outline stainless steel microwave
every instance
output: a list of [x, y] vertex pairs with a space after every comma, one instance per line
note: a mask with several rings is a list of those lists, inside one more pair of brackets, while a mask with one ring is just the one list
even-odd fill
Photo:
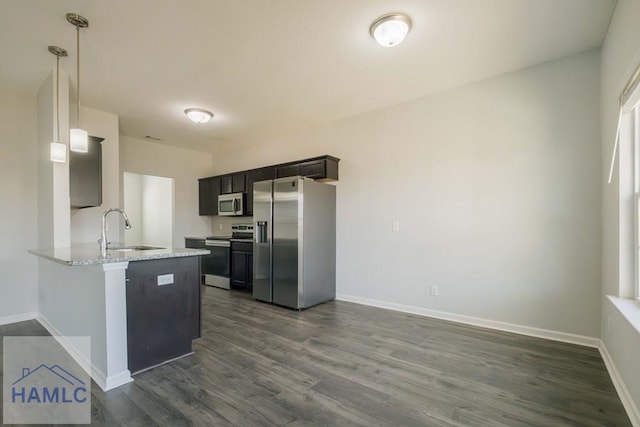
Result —
[[244, 193], [234, 193], [230, 194], [224, 194], [218, 196], [218, 216], [240, 216], [244, 215], [244, 205], [245, 200]]

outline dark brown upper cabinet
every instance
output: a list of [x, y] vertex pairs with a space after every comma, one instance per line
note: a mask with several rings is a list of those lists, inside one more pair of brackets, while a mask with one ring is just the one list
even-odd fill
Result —
[[220, 193], [221, 181], [218, 177], [199, 179], [199, 215], [218, 215], [217, 204], [217, 200]]
[[[217, 215], [217, 195], [242, 192], [246, 194], [245, 215], [251, 216], [253, 212], [253, 183], [260, 181], [298, 175], [322, 181], [338, 181], [338, 166], [340, 159], [328, 155], [317, 157], [239, 172], [207, 178], [200, 179], [200, 215]], [[218, 192], [214, 192], [208, 185], [216, 187]], [[217, 178], [217, 184], [212, 182]]]
[[102, 205], [102, 142], [104, 138], [89, 136], [88, 141], [88, 153], [82, 153], [69, 151], [69, 169], [70, 203], [72, 208], [81, 208], [96, 207]]

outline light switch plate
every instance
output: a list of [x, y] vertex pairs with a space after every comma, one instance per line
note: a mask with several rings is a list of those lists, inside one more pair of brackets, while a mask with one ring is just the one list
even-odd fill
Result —
[[399, 230], [399, 221], [395, 220], [392, 223], [392, 232], [398, 232]]
[[174, 283], [174, 275], [172, 274], [166, 274], [164, 275], [158, 275], [157, 278], [157, 285], [160, 286], [172, 284]]

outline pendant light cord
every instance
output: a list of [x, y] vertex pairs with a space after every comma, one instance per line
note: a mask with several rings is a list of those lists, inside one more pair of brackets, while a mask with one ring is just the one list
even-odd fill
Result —
[[79, 33], [80, 27], [76, 24], [77, 36], [77, 45], [76, 43], [77, 49], [77, 127], [80, 128], [80, 56], [79, 37]]
[[61, 57], [57, 56], [56, 75], [56, 138], [55, 142], [60, 142], [60, 132], [59, 125], [60, 127], [59, 112], [59, 66], [60, 58]]

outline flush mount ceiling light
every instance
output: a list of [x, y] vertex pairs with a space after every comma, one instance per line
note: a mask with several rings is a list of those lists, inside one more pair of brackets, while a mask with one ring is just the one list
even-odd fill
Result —
[[213, 116], [211, 112], [203, 109], [195, 108], [189, 108], [184, 111], [188, 118], [192, 121], [200, 124], [208, 122]]
[[406, 14], [400, 13], [390, 13], [380, 17], [373, 22], [370, 27], [370, 34], [382, 47], [393, 47], [399, 44], [405, 39], [411, 28], [411, 19]]
[[87, 131], [80, 128], [80, 59], [79, 32], [80, 28], [86, 28], [90, 25], [87, 19], [75, 13], [67, 13], [66, 16], [67, 21], [76, 27], [77, 37], [76, 36], [77, 58], [77, 127], [70, 130], [70, 151], [88, 153], [88, 135]]
[[56, 117], [55, 134], [54, 140], [50, 145], [50, 160], [53, 162], [64, 163], [66, 162], [67, 152], [66, 145], [60, 142], [60, 131], [59, 108], [59, 67], [60, 57], [65, 57], [68, 55], [65, 49], [55, 46], [48, 46], [48, 51], [56, 56], [56, 93], [55, 97], [56, 101], [55, 110]]

